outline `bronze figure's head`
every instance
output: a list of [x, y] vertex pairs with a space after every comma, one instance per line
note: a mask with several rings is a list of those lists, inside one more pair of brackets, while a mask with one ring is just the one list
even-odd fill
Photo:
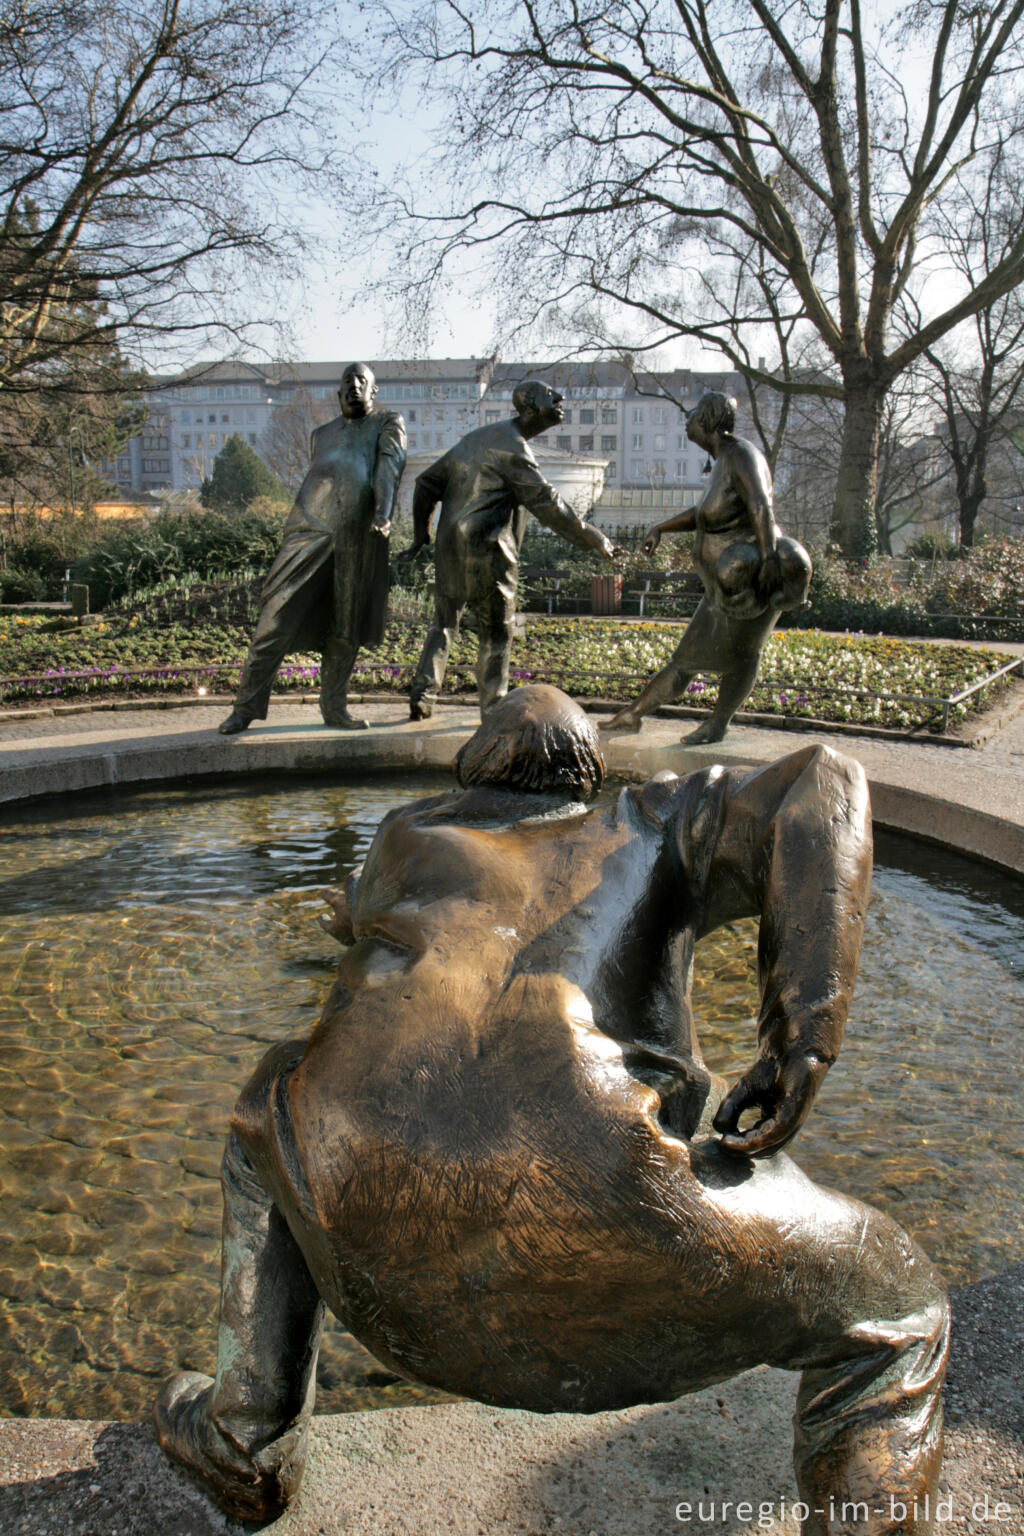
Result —
[[538, 380], [526, 380], [517, 385], [513, 393], [513, 404], [524, 433], [527, 437], [534, 436], [561, 422], [565, 416], [562, 407], [563, 396], [551, 386]]
[[353, 363], [346, 368], [341, 379], [338, 392], [339, 402], [342, 414], [347, 419], [358, 419], [367, 415], [372, 408], [378, 387], [373, 371], [364, 363]]
[[603, 784], [604, 766], [597, 729], [588, 715], [561, 691], [551, 685], [535, 684], [513, 690], [490, 709], [477, 731], [456, 757], [455, 768], [461, 786], [493, 786], [534, 793], [574, 791], [582, 799], [589, 799]]
[[737, 399], [718, 391], [705, 391], [688, 417], [686, 430], [688, 438], [701, 447], [708, 448], [714, 435], [721, 432], [731, 433], [736, 429]]

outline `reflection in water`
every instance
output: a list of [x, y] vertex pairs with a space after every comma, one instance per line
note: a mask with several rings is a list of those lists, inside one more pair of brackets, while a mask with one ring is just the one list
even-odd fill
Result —
[[[322, 886], [339, 883], [365, 853], [377, 822], [392, 804], [435, 789], [437, 781], [334, 788], [291, 780], [253, 790], [237, 786], [84, 797], [76, 814], [29, 806], [7, 813], [0, 831], [0, 1180], [5, 1215], [0, 1269], [0, 1412], [94, 1417], [145, 1414], [157, 1379], [179, 1366], [211, 1369], [218, 1281], [220, 1152], [233, 1098], [266, 1045], [309, 1028], [328, 989], [339, 951], [317, 924]], [[1021, 1257], [1020, 1152], [1014, 1131], [1021, 1076], [1017, 1035], [1022, 999], [1024, 888], [936, 850], [882, 838], [864, 961], [844, 1051], [796, 1148], [811, 1175], [875, 1202], [910, 1227], [953, 1280], [992, 1272]], [[755, 926], [744, 924], [701, 945], [694, 1002], [710, 1063], [730, 1073], [750, 1060], [755, 999]], [[429, 1395], [393, 1381], [336, 1325], [326, 1336], [320, 1411], [427, 1399]]]

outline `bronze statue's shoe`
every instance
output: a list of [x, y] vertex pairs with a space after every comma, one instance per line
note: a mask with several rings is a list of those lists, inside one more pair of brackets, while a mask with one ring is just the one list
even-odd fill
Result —
[[217, 728], [220, 734], [229, 735], [237, 734], [247, 729], [252, 721], [234, 710]]
[[345, 711], [335, 715], [323, 716], [324, 724], [331, 728], [343, 730], [357, 730], [368, 729], [370, 723], [367, 719], [357, 718]]
[[187, 1472], [218, 1505], [233, 1517], [252, 1523], [265, 1523], [281, 1515], [299, 1487], [305, 1462], [306, 1426], [291, 1425], [282, 1436], [266, 1445], [251, 1458], [219, 1430], [207, 1411], [213, 1383], [210, 1377], [193, 1372], [183, 1372], [168, 1379], [158, 1395], [153, 1412], [158, 1438], [165, 1454]]
[[414, 699], [410, 701], [409, 713], [411, 721], [419, 721], [431, 718], [433, 712], [431, 704], [423, 699]]
[[629, 708], [620, 711], [609, 721], [601, 725], [600, 729], [606, 732], [625, 732], [632, 733], [639, 732], [642, 726], [642, 716], [637, 716]]
[[693, 732], [681, 738], [681, 743], [690, 745], [716, 743], [724, 738], [727, 728], [719, 728], [709, 719], [704, 722]]

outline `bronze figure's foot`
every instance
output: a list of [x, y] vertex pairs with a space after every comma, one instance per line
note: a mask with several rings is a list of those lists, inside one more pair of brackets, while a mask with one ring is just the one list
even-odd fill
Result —
[[230, 735], [237, 734], [247, 729], [252, 721], [233, 710], [231, 714], [217, 727], [219, 734]]
[[369, 728], [369, 720], [355, 717], [345, 711], [336, 715], [324, 716], [324, 724], [334, 729], [347, 730], [360, 730]]
[[627, 707], [621, 710], [599, 728], [607, 732], [626, 732], [631, 733], [640, 732], [642, 725], [642, 716], [638, 716], [632, 709]]
[[186, 1371], [167, 1379], [155, 1403], [153, 1413], [159, 1442], [165, 1454], [187, 1472], [220, 1507], [234, 1517], [250, 1523], [265, 1523], [281, 1515], [298, 1489], [304, 1467], [305, 1433], [292, 1431], [262, 1448], [252, 1459], [217, 1429], [208, 1411], [213, 1382], [208, 1376]]
[[705, 744], [714, 743], [722, 740], [726, 733], [727, 727], [717, 725], [712, 719], [702, 723], [695, 731], [680, 740], [685, 744]]
[[419, 721], [431, 718], [433, 712], [431, 704], [423, 699], [415, 699], [410, 701], [410, 706], [409, 713], [411, 721]]

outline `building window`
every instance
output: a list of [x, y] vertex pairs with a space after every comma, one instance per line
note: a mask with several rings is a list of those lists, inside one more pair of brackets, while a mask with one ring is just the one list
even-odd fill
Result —
[[582, 408], [579, 413], [579, 421], [580, 425], [592, 425], [595, 421], [595, 413], [593, 409], [589, 408]]
[[248, 432], [248, 440], [251, 446], [255, 446], [257, 438], [256, 432]]
[[563, 422], [566, 424], [572, 424], [573, 420], [573, 414], [571, 409], [564, 409]]
[[220, 419], [222, 424], [228, 424], [230, 421], [230, 414], [226, 411], [221, 413]]
[[579, 452], [584, 453], [593, 452], [594, 440], [592, 433], [585, 435], [581, 435], [579, 439]]
[[684, 433], [680, 433], [677, 437], [677, 448], [680, 452], [685, 449], [687, 445], [687, 439]]
[[417, 438], [415, 433], [408, 433], [407, 445], [410, 450], [417, 446]]
[[416, 422], [417, 418], [417, 413], [415, 408], [414, 408], [407, 411], [406, 415], [409, 422]]
[[208, 424], [212, 424], [216, 422], [216, 412], [209, 412], [207, 418]]
[[501, 418], [500, 413], [496, 411], [487, 411], [485, 414], [485, 422], [488, 424], [497, 423]]
[[656, 433], [654, 436], [654, 450], [664, 452], [666, 448], [666, 433]]
[[611, 435], [601, 435], [601, 450], [604, 452], [614, 452], [617, 447], [617, 436], [613, 434]]
[[632, 420], [634, 424], [642, 424], [644, 420], [644, 412], [642, 407], [636, 406], [632, 410]]
[[182, 447], [187, 449], [191, 447], [191, 434], [183, 434], [182, 439]]
[[617, 425], [618, 417], [617, 409], [611, 408], [603, 408], [601, 412], [601, 421], [602, 425]]
[[217, 437], [216, 433], [210, 433], [208, 436], [208, 441], [210, 449], [215, 449], [217, 446]]
[[630, 468], [631, 476], [635, 481], [643, 477], [643, 461], [636, 459], [632, 459]]
[[653, 416], [654, 424], [664, 424], [667, 420], [667, 412], [665, 406], [654, 407]]
[[182, 424], [190, 424], [191, 420], [191, 413], [188, 409], [182, 411], [181, 416]]
[[560, 435], [556, 437], [556, 448], [560, 451], [571, 451], [572, 444], [570, 435]]
[[664, 478], [666, 473], [665, 460], [655, 460], [651, 467], [651, 472], [654, 478]]
[[617, 475], [617, 465], [615, 461], [609, 461], [606, 472], [606, 480], [614, 480]]
[[632, 446], [634, 450], [642, 450], [644, 446], [644, 435], [641, 433], [634, 433], [632, 439]]

